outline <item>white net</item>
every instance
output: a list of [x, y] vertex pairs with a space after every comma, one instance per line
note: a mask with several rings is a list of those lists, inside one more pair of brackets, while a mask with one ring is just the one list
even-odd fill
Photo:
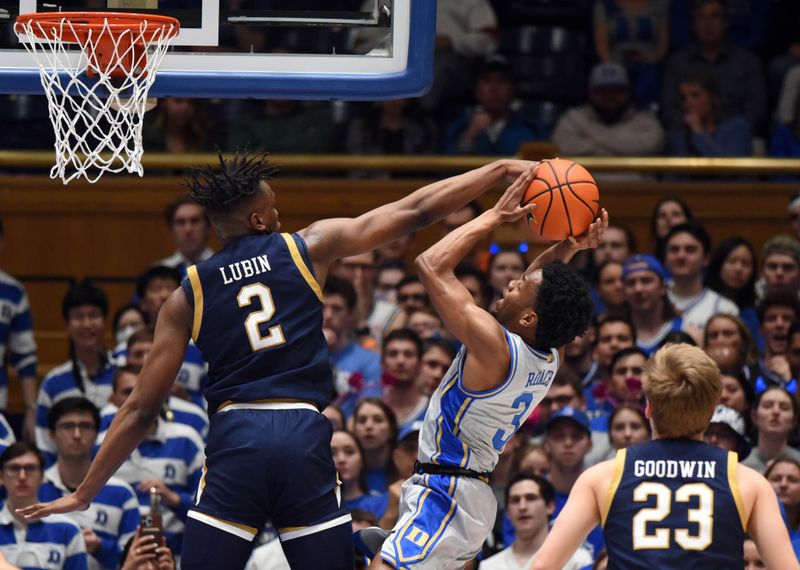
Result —
[[52, 14], [48, 21], [18, 20], [15, 30], [21, 42], [36, 61], [48, 102], [50, 119], [55, 131], [55, 163], [50, 173], [51, 178], [60, 178], [65, 184], [81, 176], [93, 184], [106, 172], [118, 173], [124, 171], [143, 175], [141, 160], [143, 154], [142, 131], [144, 114], [148, 107], [148, 92], [156, 77], [156, 71], [179, 27], [176, 19], [170, 22], [139, 20], [118, 24], [111, 15], [89, 26], [83, 21]]

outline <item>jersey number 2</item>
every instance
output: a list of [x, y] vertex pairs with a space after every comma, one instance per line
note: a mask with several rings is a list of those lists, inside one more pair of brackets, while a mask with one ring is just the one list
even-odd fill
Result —
[[257, 351], [275, 347], [285, 343], [284, 336], [280, 325], [269, 327], [267, 336], [262, 336], [259, 328], [261, 324], [270, 321], [273, 317], [276, 311], [270, 288], [260, 283], [253, 283], [242, 288], [236, 297], [240, 308], [249, 306], [254, 298], [258, 298], [261, 305], [261, 310], [250, 313], [246, 319], [244, 325], [252, 350]]
[[[647, 533], [647, 524], [661, 522], [671, 513], [673, 497], [670, 488], [661, 483], [653, 482], [640, 483], [633, 491], [633, 502], [647, 502], [650, 497], [656, 497], [655, 507], [641, 509], [633, 518], [633, 549], [668, 549], [670, 545], [670, 528], [655, 528], [652, 533]], [[686, 503], [693, 497], [697, 497], [699, 507], [688, 510], [688, 521], [697, 525], [697, 534], [691, 534], [687, 528], [674, 529], [674, 539], [678, 546], [686, 550], [702, 551], [711, 544], [713, 531], [714, 494], [711, 488], [703, 483], [684, 484], [675, 491], [674, 501]]]

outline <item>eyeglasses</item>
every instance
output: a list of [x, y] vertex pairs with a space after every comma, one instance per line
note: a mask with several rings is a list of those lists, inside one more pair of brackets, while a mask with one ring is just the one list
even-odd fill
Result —
[[56, 430], [65, 433], [72, 433], [77, 429], [83, 432], [96, 431], [97, 429], [94, 423], [90, 422], [65, 422], [56, 425]]
[[420, 293], [416, 293], [414, 294], [399, 294], [397, 298], [401, 302], [413, 300], [418, 301], [423, 301], [423, 302], [427, 300], [427, 295]]
[[3, 467], [3, 472], [7, 475], [17, 477], [24, 471], [26, 475], [34, 475], [40, 473], [42, 469], [40, 465], [34, 464], [8, 464]]

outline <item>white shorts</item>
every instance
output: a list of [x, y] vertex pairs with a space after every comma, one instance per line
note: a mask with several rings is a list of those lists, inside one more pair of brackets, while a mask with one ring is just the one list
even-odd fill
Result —
[[495, 522], [497, 503], [489, 485], [475, 478], [415, 474], [403, 484], [398, 522], [383, 545], [380, 555], [383, 560], [398, 570], [412, 569], [417, 570], [460, 570], [467, 561], [471, 560], [479, 553]]

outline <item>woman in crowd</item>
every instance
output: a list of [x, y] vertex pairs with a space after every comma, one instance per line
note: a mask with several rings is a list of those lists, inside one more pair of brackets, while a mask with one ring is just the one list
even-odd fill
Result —
[[752, 141], [751, 126], [744, 116], [723, 117], [719, 94], [712, 77], [704, 75], [697, 76], [683, 79], [679, 84], [679, 88], [684, 127], [668, 133], [667, 142], [668, 154], [675, 156], [725, 157], [752, 156]]
[[[713, 316], [708, 320], [703, 333], [703, 347], [721, 368], [740, 368], [749, 377], [750, 372], [749, 368], [758, 363], [758, 349], [749, 328], [742, 320], [732, 315], [719, 313]], [[730, 361], [726, 362], [717, 359], [724, 358], [727, 353], [721, 350], [715, 352], [711, 349], [721, 349], [726, 348], [730, 350]]]
[[736, 303], [740, 317], [755, 335], [759, 327], [755, 308], [756, 295], [755, 291], [757, 259], [754, 247], [749, 241], [739, 236], [735, 236], [727, 239], [718, 245], [711, 254], [709, 263], [706, 273], [705, 282], [706, 286]]
[[367, 487], [369, 491], [383, 492], [387, 490], [389, 483], [397, 478], [392, 460], [392, 455], [398, 432], [398, 425], [394, 413], [384, 401], [378, 398], [364, 398], [356, 404], [353, 420], [353, 433], [358, 440], [363, 450], [363, 461], [366, 471]]
[[636, 405], [624, 404], [617, 407], [609, 416], [608, 427], [609, 440], [613, 449], [613, 457], [617, 450], [626, 448], [633, 445], [650, 441], [652, 434], [650, 423], [641, 407]]
[[381, 518], [388, 507], [388, 496], [386, 492], [372, 492], [368, 489], [364, 458], [364, 451], [356, 437], [346, 430], [338, 430], [333, 433], [331, 441], [331, 448], [335, 466], [342, 484], [342, 496], [348, 509], [352, 510], [358, 508], [374, 514], [377, 519]]
[[752, 413], [753, 421], [758, 434], [758, 440], [757, 445], [742, 463], [760, 472], [764, 471], [769, 461], [780, 455], [785, 455], [800, 462], [800, 452], [789, 446], [789, 439], [797, 423], [797, 404], [793, 395], [784, 388], [779, 386], [769, 386], [757, 396], [755, 407]]
[[800, 539], [800, 461], [784, 455], [775, 458], [763, 474], [773, 487], [783, 508], [791, 540]]
[[654, 253], [659, 260], [663, 261], [664, 257], [664, 245], [663, 241], [671, 228], [677, 225], [694, 221], [693, 215], [687, 204], [679, 198], [672, 196], [668, 196], [661, 199], [653, 209], [650, 221], [650, 230], [654, 248]]

